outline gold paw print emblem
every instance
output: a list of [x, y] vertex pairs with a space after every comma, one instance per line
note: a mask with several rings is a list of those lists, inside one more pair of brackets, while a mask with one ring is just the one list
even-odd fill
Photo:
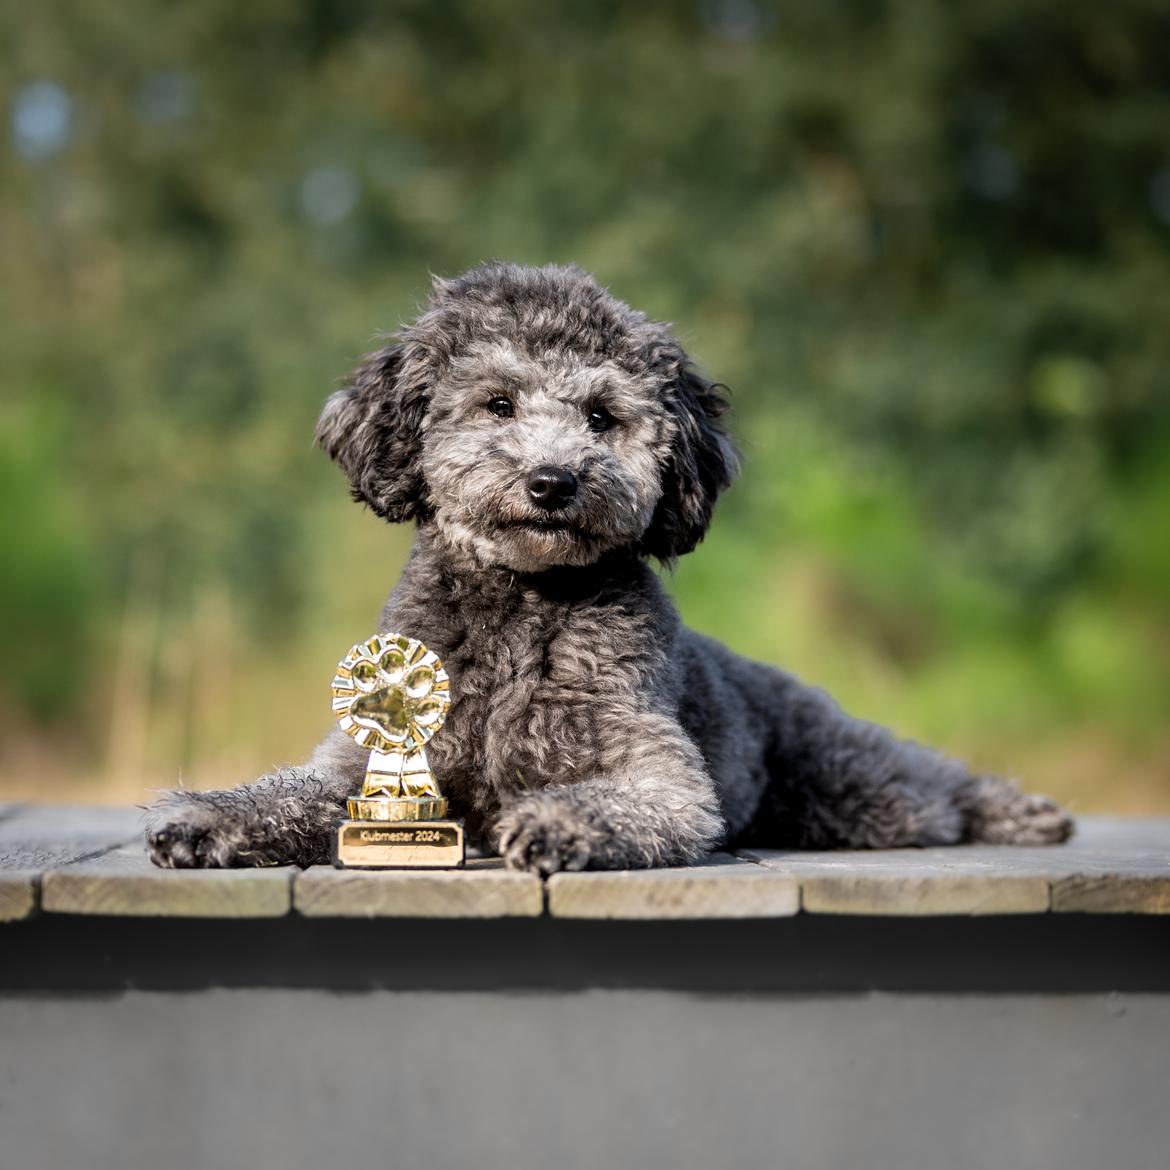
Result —
[[438, 656], [417, 640], [398, 633], [382, 633], [354, 646], [338, 666], [332, 685], [332, 707], [342, 729], [372, 753], [362, 794], [398, 797], [439, 796], [422, 748], [443, 724], [450, 706], [449, 679]]

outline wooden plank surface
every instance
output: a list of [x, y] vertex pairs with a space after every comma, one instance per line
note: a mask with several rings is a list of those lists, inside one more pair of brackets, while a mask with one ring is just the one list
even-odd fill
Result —
[[33, 913], [37, 907], [41, 877], [49, 869], [84, 858], [97, 856], [110, 849], [133, 841], [141, 836], [140, 810], [135, 808], [25, 805], [7, 805], [0, 808], [0, 922], [19, 920]]
[[36, 911], [39, 891], [40, 872], [35, 869], [0, 869], [0, 923], [17, 921], [28, 917]]
[[554, 874], [548, 881], [548, 905], [551, 916], [566, 918], [670, 920], [722, 918], [734, 919], [787, 917], [796, 914], [800, 906], [800, 891], [798, 882], [761, 866], [724, 854], [717, 854], [701, 865], [664, 869]]
[[290, 911], [293, 867], [235, 869], [163, 870], [151, 864], [142, 846], [136, 844], [45, 872], [42, 881], [42, 909], [48, 913], [169, 917], [249, 918], [281, 917]]
[[969, 846], [879, 851], [799, 851], [741, 850], [740, 854], [800, 882], [803, 908], [806, 912], [881, 915], [949, 915], [1089, 911], [1100, 913], [1170, 913], [1170, 819], [1091, 818], [1082, 820], [1074, 840], [1056, 847]]
[[498, 859], [471, 860], [463, 870], [341, 870], [326, 866], [313, 867], [298, 875], [294, 884], [294, 906], [299, 913], [311, 917], [362, 917], [491, 918], [540, 916], [545, 905], [541, 880], [533, 875], [507, 871]]
[[744, 851], [743, 855], [799, 884], [803, 910], [815, 913], [913, 916], [1012, 913], [1043, 913], [1049, 909], [1049, 881], [1045, 872], [1035, 871], [1016, 857], [991, 857], [963, 848], [951, 849], [833, 852]]
[[558, 917], [605, 919], [679, 919], [783, 917], [797, 913], [916, 916], [1058, 913], [1170, 914], [1170, 819], [1086, 818], [1073, 842], [1053, 848], [970, 846], [918, 850], [811, 852], [742, 849], [737, 857], [718, 855], [699, 866], [663, 870], [558, 874], [544, 884], [535, 876], [505, 871], [498, 861], [477, 861], [464, 871], [338, 871], [320, 866], [300, 874], [291, 869], [159, 870], [144, 855], [138, 809], [53, 806], [0, 806], [0, 922], [24, 919], [41, 905], [48, 913], [231, 917], [280, 916], [293, 909], [313, 917], [532, 917], [547, 912]]
[[1086, 820], [1068, 850], [1067, 864], [1052, 880], [1052, 909], [1057, 912], [1168, 914], [1170, 910], [1170, 818], [1147, 819], [1096, 818]]

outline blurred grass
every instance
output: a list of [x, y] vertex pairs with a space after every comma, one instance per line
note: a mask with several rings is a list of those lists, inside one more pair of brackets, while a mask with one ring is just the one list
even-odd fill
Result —
[[240, 6], [213, 0], [179, 9], [143, 0], [53, 1], [0, 15], [0, 84], [9, 135], [0, 155], [0, 639], [0, 798], [141, 800], [150, 786], [229, 784], [304, 755], [329, 724], [326, 683], [341, 651], [369, 631], [411, 537], [361, 512], [309, 440], [319, 402], [378, 332], [412, 316], [431, 271], [455, 271], [486, 257], [579, 261], [631, 302], [677, 324], [685, 343], [734, 393], [746, 475], [721, 505], [710, 539], [669, 578], [689, 622], [828, 688], [850, 709], [1024, 779], [1085, 810], [1170, 811], [1170, 336], [1164, 324], [1170, 243], [1169, 14], [1151, 0], [1083, 2], [769, 4], [748, 0], [552, 8], [523, 0], [375, 4], [350, 0]]

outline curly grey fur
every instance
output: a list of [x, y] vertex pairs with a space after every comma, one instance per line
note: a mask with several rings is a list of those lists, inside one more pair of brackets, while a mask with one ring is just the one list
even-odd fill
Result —
[[[580, 269], [492, 264], [435, 284], [428, 309], [327, 401], [317, 439], [348, 475], [354, 496], [391, 521], [415, 520], [419, 529], [411, 557], [381, 616], [379, 630], [405, 630], [441, 655], [452, 677], [453, 703], [446, 727], [427, 750], [452, 810], [500, 851], [510, 867], [535, 871], [659, 866], [692, 861], [720, 843], [818, 847], [890, 847], [979, 841], [1037, 844], [1065, 840], [1073, 823], [1056, 805], [843, 713], [825, 694], [684, 628], [647, 558], [669, 562], [702, 540], [718, 497], [736, 473], [736, 454], [722, 426], [723, 390], [700, 375], [667, 329], [617, 300]], [[148, 847], [160, 866], [212, 866], [320, 862], [327, 858], [330, 828], [361, 781], [365, 752], [336, 730], [306, 764], [227, 791], [171, 794], [149, 810]], [[528, 473], [547, 464], [573, 472], [580, 487], [570, 504], [550, 517], [525, 491]], [[598, 406], [613, 418], [607, 430], [589, 421]], [[512, 404], [509, 418], [487, 407], [502, 395]]]

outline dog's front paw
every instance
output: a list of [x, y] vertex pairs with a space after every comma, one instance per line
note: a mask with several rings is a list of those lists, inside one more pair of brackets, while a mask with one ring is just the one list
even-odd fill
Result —
[[598, 832], [579, 810], [551, 796], [543, 796], [520, 801], [504, 813], [496, 823], [495, 836], [498, 850], [509, 868], [531, 872], [546, 876], [561, 871], [577, 871], [589, 867], [597, 844]]
[[147, 852], [155, 865], [166, 868], [221, 868], [257, 863], [250, 859], [246, 839], [237, 820], [222, 810], [190, 800], [169, 799], [149, 810], [146, 837]]

